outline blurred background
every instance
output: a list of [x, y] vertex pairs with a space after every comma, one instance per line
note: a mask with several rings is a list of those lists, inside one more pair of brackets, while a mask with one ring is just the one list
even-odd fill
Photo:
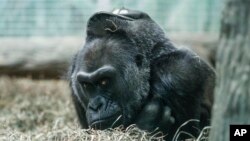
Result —
[[111, 11], [116, 8], [126, 7], [130, 9], [141, 10], [149, 14], [164, 30], [166, 34], [175, 44], [187, 46], [195, 51], [205, 60], [214, 67], [214, 61], [215, 49], [219, 34], [221, 15], [223, 0], [118, 0], [0, 0], [0, 140], [20, 140], [31, 139], [40, 140], [43, 136], [45, 140], [55, 137], [73, 135], [77, 134], [78, 125], [71, 101], [69, 87], [66, 81], [61, 79], [65, 76], [69, 63], [74, 53], [83, 46], [85, 37], [85, 30], [86, 24], [90, 16], [98, 11]]
[[223, 1], [213, 0], [157, 0], [155, 1], [149, 0], [96, 0], [22, 0], [1, 0], [0, 11], [0, 16], [1, 20], [0, 27], [0, 37], [20, 37], [43, 36], [48, 37], [60, 36], [58, 37], [67, 36], [83, 36], [87, 20], [94, 12], [101, 11], [110, 11], [116, 8], [126, 7], [132, 9], [141, 10], [147, 13], [160, 24], [167, 33], [217, 33], [219, 28], [220, 14], [221, 5]]
[[169, 38], [175, 42], [192, 48], [207, 61], [213, 65], [213, 48], [217, 42], [220, 25], [221, 12], [223, 1], [215, 0], [155, 0], [157, 1], [148, 0], [62, 0], [0, 0], [0, 75], [25, 76], [29, 75], [33, 77], [44, 78], [59, 78], [64, 73], [73, 54], [83, 45], [85, 36], [85, 29], [87, 21], [92, 14], [98, 11], [111, 11], [117, 8], [123, 7], [137, 10], [141, 10], [149, 14], [164, 30]]

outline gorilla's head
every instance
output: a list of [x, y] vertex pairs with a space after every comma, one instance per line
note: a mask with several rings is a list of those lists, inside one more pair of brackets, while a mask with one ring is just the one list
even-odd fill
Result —
[[136, 116], [148, 98], [150, 88], [149, 84], [150, 70], [150, 55], [149, 51], [155, 43], [163, 39], [163, 33], [159, 27], [153, 22], [147, 14], [134, 11], [131, 13], [117, 14], [101, 12], [96, 14], [91, 17], [88, 23], [86, 43], [76, 56], [71, 71], [71, 85], [73, 89], [73, 93], [86, 112], [86, 119], [87, 125], [99, 129], [105, 128], [122, 124], [125, 126], [134, 122]]
[[88, 43], [79, 53], [77, 59], [77, 68], [76, 68], [73, 76], [75, 83], [79, 83], [79, 87], [77, 90], [77, 96], [82, 96], [86, 102], [82, 103], [86, 106], [86, 113], [88, 125], [98, 128], [105, 128], [110, 127], [119, 116], [121, 116], [121, 121], [125, 124], [129, 124], [126, 122], [130, 122], [145, 100], [148, 94], [149, 88], [149, 84], [148, 80], [149, 76], [149, 72], [148, 68], [144, 67], [144, 57], [136, 50], [135, 45], [124, 37], [114, 37], [110, 36], [99, 39], [95, 39]]

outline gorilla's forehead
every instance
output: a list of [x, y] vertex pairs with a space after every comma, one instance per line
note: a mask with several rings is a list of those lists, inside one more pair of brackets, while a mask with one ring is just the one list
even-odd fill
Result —
[[100, 39], [96, 39], [90, 42], [87, 42], [84, 47], [82, 51], [82, 57], [83, 69], [88, 72], [94, 71], [95, 70], [105, 65], [119, 66], [126, 65], [123, 63], [128, 63], [133, 58], [135, 51], [133, 48], [133, 46], [124, 40], [123, 39], [107, 38], [102, 38]]

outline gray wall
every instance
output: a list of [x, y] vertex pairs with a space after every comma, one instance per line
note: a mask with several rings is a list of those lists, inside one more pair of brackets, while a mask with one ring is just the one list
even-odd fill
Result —
[[222, 0], [0, 0], [0, 37], [25, 36], [25, 37], [34, 36], [84, 36], [84, 28], [88, 19], [94, 12], [104, 10], [109, 11], [115, 8], [125, 7], [131, 9], [142, 10], [146, 12], [161, 25], [166, 32], [171, 33], [218, 33], [220, 23]]

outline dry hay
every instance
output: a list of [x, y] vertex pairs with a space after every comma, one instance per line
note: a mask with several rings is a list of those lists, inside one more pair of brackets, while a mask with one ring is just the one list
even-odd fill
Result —
[[133, 126], [128, 127], [125, 131], [121, 131], [120, 128], [114, 129], [110, 129], [103, 131], [92, 130], [90, 129], [84, 130], [79, 127], [71, 101], [69, 88], [67, 82], [60, 80], [35, 80], [20, 78], [16, 78], [0, 77], [0, 140], [12, 141], [33, 140], [45, 141], [50, 140], [57, 141], [61, 140], [70, 141], [76, 140], [85, 141], [120, 141], [118, 140], [127, 141], [162, 140], [162, 136], [159, 137], [151, 136]]
[[[134, 126], [131, 126], [121, 132], [121, 128], [109, 129], [104, 131], [87, 129], [80, 129], [72, 103], [71, 104], [70, 91], [67, 82], [62, 80], [37, 80], [18, 78], [0, 77], [0, 141], [22, 141], [26, 140], [49, 141], [47, 140], [56, 141], [108, 141], [146, 141], [150, 140], [159, 141], [163, 140], [163, 135], [159, 133], [154, 135], [150, 134], [140, 130]], [[205, 127], [196, 141], [207, 141], [208, 139], [209, 127]], [[175, 137], [177, 141], [180, 134], [190, 134], [181, 130], [176, 133]], [[181, 126], [186, 126], [184, 125], [191, 121], [188, 121]], [[191, 134], [189, 138], [192, 138]], [[194, 138], [190, 140], [195, 140]]]

